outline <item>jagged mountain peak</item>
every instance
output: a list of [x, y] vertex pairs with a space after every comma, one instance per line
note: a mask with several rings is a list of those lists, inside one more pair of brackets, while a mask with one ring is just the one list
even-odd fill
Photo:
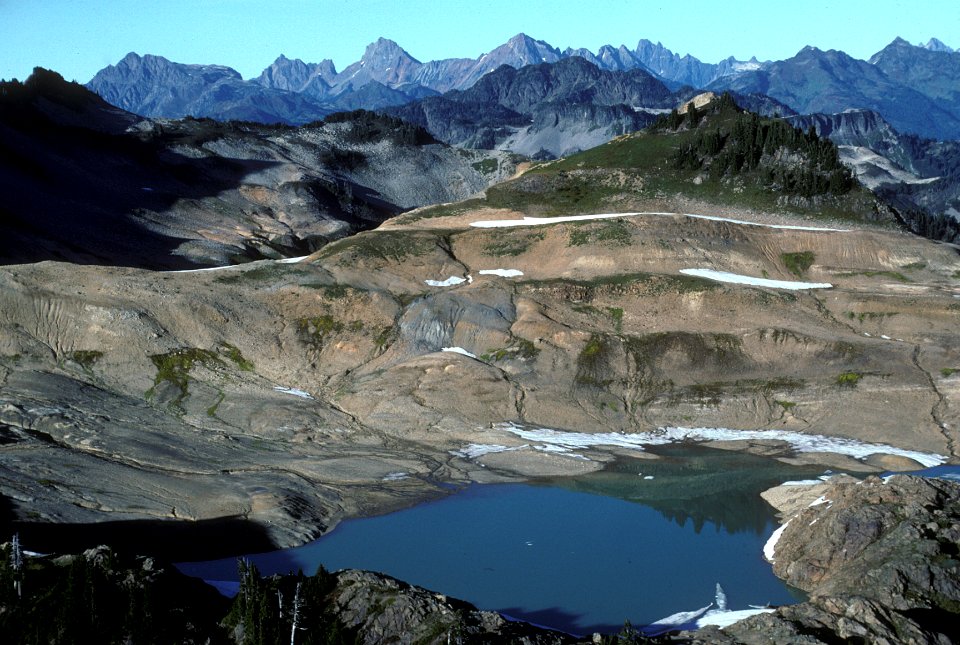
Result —
[[146, 74], [154, 74], [158, 73], [169, 74], [211, 74], [215, 77], [220, 78], [242, 79], [241, 74], [236, 70], [228, 66], [216, 64], [189, 64], [173, 62], [163, 56], [150, 54], [140, 55], [134, 52], [130, 52], [114, 66], [109, 66], [98, 73], [90, 83], [94, 83], [106, 74], [121, 72], [126, 69], [133, 73]]
[[394, 61], [402, 59], [410, 61], [419, 64], [421, 63], [394, 41], [383, 37], [381, 37], [367, 46], [361, 60], [366, 64], [374, 64], [385, 61]]
[[543, 62], [557, 62], [562, 56], [560, 50], [541, 40], [537, 40], [523, 33], [518, 33], [503, 45], [492, 51], [491, 55], [495, 53], [504, 54], [509, 52], [524, 64], [533, 64]]
[[519, 32], [508, 40], [507, 44], [513, 45], [533, 43], [539, 43], [546, 44], [545, 42], [536, 39], [523, 32]]
[[882, 60], [894, 58], [899, 59], [912, 59], [943, 62], [947, 59], [940, 57], [945, 54], [949, 55], [957, 52], [935, 38], [931, 38], [927, 43], [914, 45], [901, 38], [897, 38], [869, 59], [869, 63], [876, 64]]
[[[647, 39], [639, 39], [637, 47], [637, 51], [646, 48], [653, 48], [663, 50], [667, 49], [659, 40], [655, 43]], [[670, 52], [671, 54], [674, 52]]]
[[944, 53], [952, 54], [956, 51], [936, 38], [932, 38], [925, 44], [913, 44], [900, 37], [896, 37], [891, 43], [875, 54], [869, 61], [875, 64], [886, 54], [891, 54], [902, 57], [911, 53], [920, 53], [924, 54], [931, 53], [939, 54]]
[[922, 47], [931, 51], [942, 52], [946, 52], [953, 53], [955, 50], [936, 38], [930, 38], [926, 44]]
[[131, 51], [122, 58], [117, 64], [124, 64], [137, 63], [141, 61], [142, 57], [135, 52]]
[[318, 63], [307, 63], [298, 58], [290, 59], [281, 53], [276, 60], [261, 73], [259, 77], [251, 80], [265, 87], [289, 91], [304, 93], [315, 98], [325, 98], [329, 91], [329, 83], [337, 74], [333, 61], [326, 59]]

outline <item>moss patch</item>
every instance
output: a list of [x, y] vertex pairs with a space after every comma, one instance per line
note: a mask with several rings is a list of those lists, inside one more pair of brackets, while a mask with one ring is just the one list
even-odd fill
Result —
[[515, 338], [509, 346], [503, 348], [493, 349], [489, 349], [477, 358], [486, 362], [494, 362], [509, 359], [514, 359], [527, 360], [535, 358], [540, 352], [533, 342], [527, 339], [521, 338]]
[[622, 332], [622, 327], [624, 312], [622, 308], [616, 307], [608, 307], [607, 311], [613, 323], [615, 331], [618, 333]]
[[559, 287], [566, 285], [587, 289], [589, 299], [593, 298], [596, 292], [619, 294], [628, 289], [637, 289], [641, 295], [653, 295], [699, 293], [722, 288], [720, 283], [695, 276], [680, 274], [629, 273], [601, 276], [588, 280], [553, 279], [547, 280], [522, 280], [517, 283], [536, 289]]
[[499, 161], [495, 158], [487, 158], [471, 164], [473, 168], [482, 174], [494, 174], [499, 168]]
[[623, 219], [616, 220], [606, 220], [594, 222], [575, 222], [570, 225], [568, 246], [581, 246], [591, 244], [597, 244], [609, 247], [630, 246], [632, 237], [628, 225]]
[[323, 248], [318, 257], [325, 260], [339, 255], [342, 264], [356, 258], [382, 259], [391, 262], [399, 262], [409, 257], [419, 257], [425, 255], [437, 246], [442, 240], [435, 235], [404, 231], [371, 231], [342, 239], [330, 244]]
[[841, 387], [851, 388], [856, 387], [859, 382], [863, 377], [862, 373], [851, 371], [847, 371], [838, 375], [836, 379], [836, 384]]
[[495, 257], [517, 256], [527, 252], [536, 242], [545, 239], [545, 233], [541, 231], [532, 232], [512, 231], [496, 231], [488, 234], [488, 241], [482, 249], [485, 254]]
[[898, 315], [898, 312], [858, 312], [848, 311], [844, 314], [851, 320], [855, 319], [862, 323], [866, 320], [880, 320]]
[[245, 284], [253, 282], [266, 282], [275, 280], [290, 272], [300, 272], [301, 270], [289, 266], [276, 263], [267, 263], [260, 266], [247, 270], [240, 270], [234, 269], [229, 273], [217, 276], [213, 281], [220, 284]]
[[240, 350], [231, 344], [224, 342], [219, 345], [219, 352], [225, 356], [241, 370], [250, 372], [254, 371], [254, 364], [243, 356]]
[[858, 276], [873, 277], [884, 277], [896, 280], [903, 283], [908, 283], [912, 282], [909, 278], [898, 272], [885, 270], [872, 270], [870, 271], [857, 271], [838, 274], [837, 277], [854, 277]]
[[801, 251], [803, 252], [784, 253], [780, 255], [781, 261], [786, 269], [791, 273], [801, 278], [815, 261], [815, 256], [813, 252], [809, 251]]
[[345, 327], [343, 323], [335, 319], [329, 315], [322, 315], [318, 316], [301, 318], [297, 320], [297, 330], [302, 340], [320, 350], [323, 348], [325, 340], [330, 336], [343, 331]]
[[185, 398], [189, 396], [190, 373], [197, 363], [209, 366], [223, 366], [224, 364], [217, 353], [209, 350], [194, 348], [180, 348], [164, 354], [157, 354], [149, 356], [157, 369], [154, 384], [145, 394], [148, 400], [154, 397], [157, 387], [164, 383], [169, 383], [176, 389], [177, 395], [170, 404], [179, 407]]
[[667, 353], [673, 351], [683, 352], [692, 366], [701, 367], [711, 364], [721, 367], [727, 367], [742, 363], [746, 360], [742, 351], [742, 342], [739, 337], [729, 334], [703, 334], [683, 332], [660, 332], [639, 336], [629, 336], [624, 339], [626, 349], [633, 357], [637, 365], [651, 365], [659, 360]]
[[609, 373], [606, 367], [613, 350], [613, 346], [610, 338], [599, 334], [593, 334], [589, 339], [577, 357], [577, 369], [575, 382], [582, 385], [601, 386], [609, 385], [613, 380], [602, 378]]
[[103, 352], [96, 350], [77, 350], [69, 353], [69, 359], [81, 366], [86, 371], [91, 371], [93, 367], [103, 356]]

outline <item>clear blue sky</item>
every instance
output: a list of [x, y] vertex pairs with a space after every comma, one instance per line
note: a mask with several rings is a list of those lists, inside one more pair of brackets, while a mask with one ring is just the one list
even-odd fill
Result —
[[659, 41], [675, 52], [713, 63], [731, 55], [744, 60], [755, 54], [760, 60], [789, 58], [807, 44], [824, 49], [841, 49], [858, 58], [867, 58], [899, 35], [914, 44], [936, 36], [952, 47], [960, 47], [960, 4], [956, 0], [790, 1], [725, 0], [721, 2], [617, 0], [473, 0], [467, 1], [387, 0], [0, 0], [0, 79], [26, 78], [36, 65], [59, 71], [66, 79], [87, 82], [99, 69], [115, 63], [130, 51], [160, 55], [181, 63], [220, 63], [237, 69], [245, 78], [257, 75], [281, 53], [313, 63], [330, 57], [339, 70], [360, 58], [366, 45], [381, 35], [396, 41], [420, 61], [452, 57], [478, 57], [521, 31], [560, 48], [585, 47], [594, 51], [604, 44], [635, 46], [640, 38]]

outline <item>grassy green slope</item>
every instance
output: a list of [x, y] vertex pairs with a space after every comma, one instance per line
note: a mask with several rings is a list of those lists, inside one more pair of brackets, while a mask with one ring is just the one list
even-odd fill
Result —
[[[676, 207], [679, 200], [690, 200], [727, 207], [831, 219], [884, 221], [888, 219], [872, 194], [856, 182], [838, 160], [835, 145], [810, 133], [802, 133], [780, 120], [764, 118], [738, 109], [732, 101], [724, 96], [698, 111], [696, 116], [668, 114], [645, 131], [621, 137], [606, 144], [566, 158], [537, 165], [518, 178], [489, 188], [485, 202], [474, 201], [471, 205], [507, 208], [535, 216], [554, 216]], [[418, 212], [415, 217], [432, 217], [452, 214], [455, 204]]]

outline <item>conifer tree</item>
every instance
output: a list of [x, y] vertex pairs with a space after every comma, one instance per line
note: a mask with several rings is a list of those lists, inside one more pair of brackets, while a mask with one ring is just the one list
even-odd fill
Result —
[[18, 600], [22, 599], [23, 562], [23, 556], [18, 533], [13, 535], [11, 551], [11, 567], [13, 575], [13, 582], [17, 595]]

